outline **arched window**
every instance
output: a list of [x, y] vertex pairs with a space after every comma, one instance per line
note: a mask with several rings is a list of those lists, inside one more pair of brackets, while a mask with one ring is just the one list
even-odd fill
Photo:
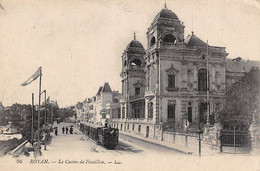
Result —
[[[198, 75], [198, 91], [207, 91], [207, 69], [203, 68], [201, 68], [200, 70], [199, 68]], [[209, 79], [208, 82], [209, 84]]]
[[156, 40], [155, 39], [154, 35], [151, 39], [150, 44], [150, 46], [154, 45]]
[[176, 42], [176, 38], [171, 34], [168, 34], [163, 37], [163, 42], [174, 43]]
[[141, 66], [142, 64], [142, 62], [138, 59], [134, 59], [131, 63], [132, 66]]

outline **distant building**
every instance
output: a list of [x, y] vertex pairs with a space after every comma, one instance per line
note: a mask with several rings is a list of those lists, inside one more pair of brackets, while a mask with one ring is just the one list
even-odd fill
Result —
[[120, 106], [119, 101], [121, 97], [120, 93], [116, 91], [112, 91], [111, 87], [110, 87], [109, 83], [105, 82], [103, 86], [99, 87], [99, 88], [96, 95], [91, 98], [86, 99], [84, 102], [80, 102], [75, 106], [76, 110], [78, 116], [80, 116], [82, 121], [87, 121], [96, 123], [104, 125], [110, 121], [111, 116], [115, 111], [115, 109], [120, 110]]

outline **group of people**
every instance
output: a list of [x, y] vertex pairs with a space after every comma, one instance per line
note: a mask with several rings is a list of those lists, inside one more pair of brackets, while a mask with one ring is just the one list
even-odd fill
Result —
[[[63, 125], [62, 130], [63, 135], [66, 131], [66, 134], [68, 134], [68, 130], [70, 134], [73, 134], [73, 127], [70, 127], [70, 130], [67, 126], [66, 129]], [[54, 130], [56, 137], [58, 134], [58, 128], [57, 127], [53, 128], [56, 130]]]

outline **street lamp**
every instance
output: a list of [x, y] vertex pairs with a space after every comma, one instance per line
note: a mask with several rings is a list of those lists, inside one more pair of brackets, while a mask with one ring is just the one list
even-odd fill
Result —
[[200, 127], [200, 126], [199, 124], [199, 129], [197, 131], [198, 137], [197, 138], [199, 141], [199, 156], [201, 159], [201, 141], [203, 138], [203, 131]]

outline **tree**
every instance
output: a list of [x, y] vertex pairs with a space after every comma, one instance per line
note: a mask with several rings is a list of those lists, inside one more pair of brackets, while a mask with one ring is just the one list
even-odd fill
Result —
[[226, 105], [220, 113], [219, 112], [218, 120], [224, 127], [225, 128], [236, 125], [237, 126], [241, 128], [248, 129], [252, 122], [252, 116], [254, 112], [259, 112], [259, 103], [260, 101], [259, 96], [260, 74], [259, 69], [251, 68], [250, 72], [246, 73], [244, 77], [241, 78], [241, 80], [231, 85], [231, 87], [227, 90], [226, 95]]
[[67, 108], [63, 108], [59, 110], [59, 115], [58, 113], [59, 119], [60, 117], [63, 122], [66, 118], [74, 117], [76, 113], [74, 113], [76, 112], [72, 110]]

